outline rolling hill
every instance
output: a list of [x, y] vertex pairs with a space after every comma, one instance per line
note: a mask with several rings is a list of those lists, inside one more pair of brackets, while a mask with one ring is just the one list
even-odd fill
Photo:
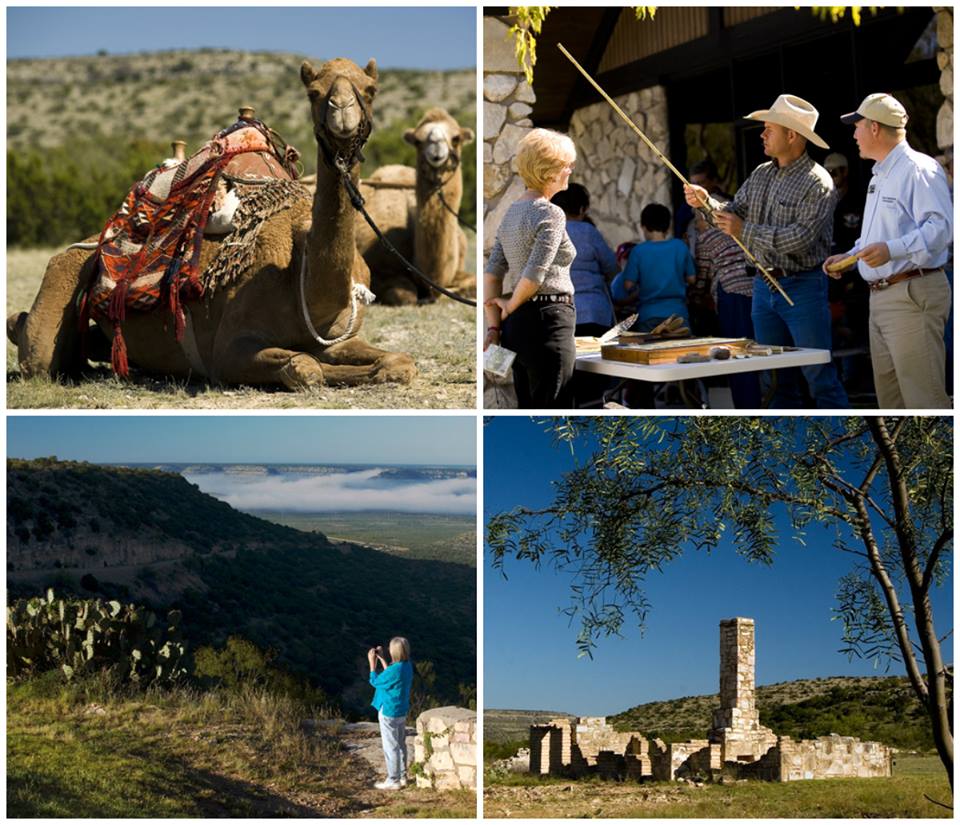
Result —
[[[929, 722], [905, 677], [828, 677], [779, 683], [757, 687], [757, 701], [761, 722], [778, 734], [799, 738], [811, 738], [832, 733], [880, 741], [901, 749], [927, 751], [933, 748]], [[719, 705], [719, 696], [712, 694], [642, 704], [609, 717], [608, 721], [617, 729], [638, 731], [648, 737], [673, 742], [703, 737], [711, 726], [711, 711]], [[542, 711], [496, 710], [488, 709], [484, 711], [484, 739], [501, 742], [526, 740], [529, 726], [567, 713], [554, 714]]]
[[157, 609], [177, 608], [183, 612], [183, 627], [191, 647], [222, 644], [235, 634], [277, 654], [276, 664], [319, 685], [346, 710], [361, 713], [369, 700], [365, 651], [397, 634], [410, 637], [415, 660], [432, 660], [437, 677], [430, 693], [441, 703], [458, 703], [462, 687], [475, 685], [475, 570], [465, 565], [399, 557], [362, 546], [331, 542], [321, 533], [306, 533], [241, 513], [196, 488], [177, 474], [42, 459], [33, 461], [8, 460], [7, 582], [9, 599], [41, 593], [47, 586], [86, 597], [98, 596], [145, 603]]

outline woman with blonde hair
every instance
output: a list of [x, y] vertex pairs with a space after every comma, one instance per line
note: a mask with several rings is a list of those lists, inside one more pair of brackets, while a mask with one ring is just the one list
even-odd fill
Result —
[[506, 212], [500, 225], [484, 275], [486, 333], [483, 349], [496, 342], [516, 353], [514, 378], [520, 408], [558, 408], [570, 406], [568, 387], [575, 366], [573, 282], [569, 271], [577, 251], [567, 234], [564, 210], [549, 201], [555, 193], [566, 189], [577, 156], [574, 144], [568, 136], [545, 129], [534, 129], [520, 141], [517, 158], [518, 172], [528, 189]]
[[410, 658], [410, 643], [405, 637], [394, 637], [387, 646], [392, 662], [387, 665], [382, 647], [370, 648], [367, 655], [370, 669], [369, 682], [376, 690], [371, 704], [377, 711], [387, 772], [386, 780], [375, 783], [376, 788], [382, 790], [396, 790], [406, 786], [407, 755], [405, 718], [410, 706], [410, 696], [413, 674], [413, 668]]

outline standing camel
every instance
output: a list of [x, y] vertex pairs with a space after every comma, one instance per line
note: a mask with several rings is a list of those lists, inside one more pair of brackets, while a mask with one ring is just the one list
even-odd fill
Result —
[[[281, 385], [292, 391], [314, 386], [411, 381], [417, 372], [410, 355], [377, 349], [358, 337], [365, 309], [362, 299], [370, 283], [370, 271], [356, 248], [354, 213], [342, 178], [358, 181], [360, 151], [372, 126], [370, 107], [377, 90], [377, 66], [372, 58], [363, 70], [347, 59], [335, 58], [316, 69], [306, 60], [299, 71], [310, 101], [318, 154], [317, 186], [311, 202], [307, 194], [263, 222], [257, 234], [250, 265], [207, 297], [188, 303], [185, 334], [179, 343], [169, 329], [169, 316], [162, 312], [128, 313], [122, 327], [130, 363], [144, 371], [183, 378], [199, 374], [221, 384]], [[85, 364], [77, 331], [77, 301], [93, 275], [96, 257], [86, 250], [72, 249], [51, 258], [32, 310], [8, 318], [8, 335], [18, 347], [22, 374], [76, 374]], [[230, 236], [203, 240], [201, 272], [211, 265]], [[101, 321], [103, 332], [111, 335], [111, 325]]]
[[[475, 295], [476, 276], [463, 270], [468, 242], [457, 218], [461, 203], [463, 186], [461, 160], [462, 148], [474, 140], [474, 131], [460, 125], [443, 108], [433, 108], [426, 112], [415, 128], [406, 130], [403, 138], [417, 149], [416, 170], [397, 165], [385, 166], [375, 172], [362, 186], [368, 212], [394, 246], [410, 260], [435, 283], [464, 295]], [[373, 289], [381, 303], [393, 305], [414, 304], [421, 300], [435, 300], [435, 293], [410, 275], [401, 263], [384, 248], [362, 217], [358, 216], [357, 235], [359, 248], [373, 275]], [[415, 205], [411, 203], [408, 187], [415, 187]]]

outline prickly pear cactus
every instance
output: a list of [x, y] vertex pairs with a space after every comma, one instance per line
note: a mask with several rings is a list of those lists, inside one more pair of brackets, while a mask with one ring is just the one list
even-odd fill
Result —
[[164, 623], [153, 612], [133, 604], [124, 605], [116, 601], [58, 599], [50, 588], [44, 596], [18, 601], [7, 607], [7, 669], [10, 676], [59, 668], [68, 679], [85, 670], [110, 669], [126, 680], [140, 683], [169, 682], [185, 675], [186, 652], [179, 630], [181, 614], [175, 610], [169, 612]]

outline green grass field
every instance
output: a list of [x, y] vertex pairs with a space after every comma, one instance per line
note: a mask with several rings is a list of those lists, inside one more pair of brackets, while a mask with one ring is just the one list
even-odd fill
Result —
[[338, 513], [322, 514], [281, 513], [257, 510], [253, 515], [286, 526], [308, 532], [317, 530], [332, 540], [343, 540], [368, 545], [385, 552], [410, 558], [444, 561], [476, 566], [476, 521], [471, 517], [436, 514], [417, 514], [385, 512]]

